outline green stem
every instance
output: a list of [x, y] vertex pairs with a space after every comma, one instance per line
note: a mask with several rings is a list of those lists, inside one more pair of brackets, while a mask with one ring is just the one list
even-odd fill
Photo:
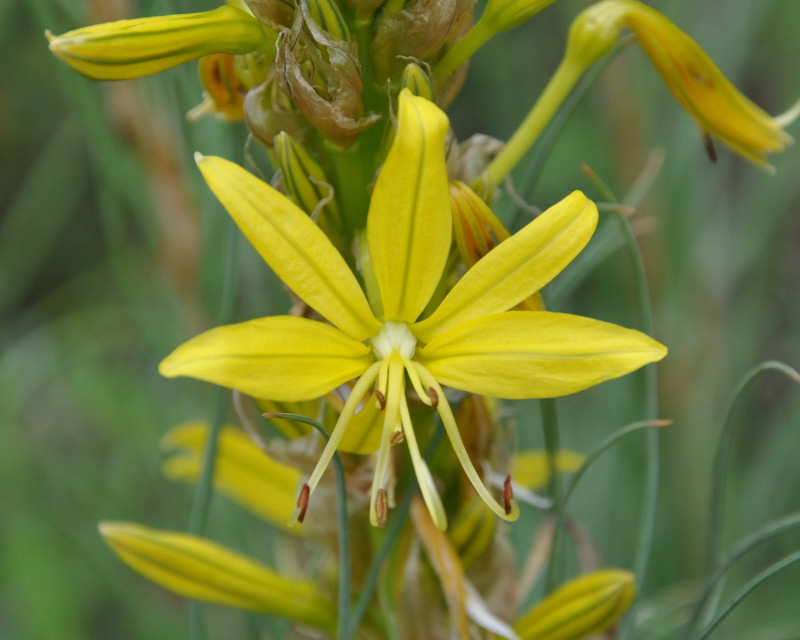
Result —
[[[507, 176], [537, 139], [540, 134], [551, 120], [584, 73], [585, 69], [563, 59], [559, 66], [532, 109], [498, 155], [490, 162], [485, 171], [471, 186], [484, 192], [488, 193]], [[480, 185], [488, 181], [489, 192]]]
[[726, 476], [734, 432], [734, 424], [731, 418], [740, 398], [747, 387], [765, 372], [773, 370], [782, 373], [796, 382], [800, 383], [800, 373], [782, 362], [776, 361], [765, 361], [750, 369], [740, 382], [735, 391], [733, 400], [726, 414], [715, 457], [712, 480], [712, 496], [710, 529], [707, 552], [707, 573], [711, 572], [718, 563], [720, 551], [722, 524], [724, 509]]
[[771, 523], [746, 539], [716, 570], [712, 576], [707, 580], [702, 593], [695, 603], [688, 621], [684, 627], [683, 640], [689, 640], [691, 631], [697, 623], [704, 606], [721, 579], [738, 559], [754, 548], [782, 533], [800, 526], [800, 513], [795, 514]]
[[440, 86], [453, 73], [471, 58], [495, 33], [487, 27], [485, 21], [479, 20], [445, 55], [434, 67], [433, 71], [434, 81], [434, 86]]
[[731, 612], [757, 587], [763, 582], [772, 576], [795, 563], [800, 561], [800, 552], [796, 552], [773, 564], [750, 581], [738, 592], [731, 598], [728, 604], [723, 610], [701, 633], [697, 640], [705, 640], [724, 619]]
[[[645, 435], [645, 452], [646, 470], [643, 484], [644, 504], [634, 558], [633, 568], [638, 590], [642, 593], [644, 588], [654, 535], [659, 485], [660, 450], [658, 430], [653, 430]], [[643, 331], [651, 337], [654, 332], [654, 325], [651, 301], [644, 261], [629, 220], [625, 214], [617, 212], [616, 215], [620, 223], [634, 273], [639, 320]], [[644, 414], [646, 419], [656, 419], [659, 413], [657, 372], [655, 363], [643, 368], [642, 374], [644, 381]], [[638, 600], [633, 603], [623, 624], [623, 637], [625, 636], [634, 617], [632, 613], [638, 605]]]
[[[211, 419], [202, 462], [202, 469], [195, 486], [188, 528], [190, 534], [201, 536], [205, 527], [208, 515], [213, 486], [213, 479], [219, 434], [227, 412], [226, 391], [218, 387], [213, 391]], [[226, 253], [220, 313], [220, 324], [228, 324], [232, 321], [236, 289], [235, 282], [239, 261], [237, 247], [240, 232], [231, 218], [227, 220], [226, 237]], [[189, 636], [191, 640], [199, 639], [201, 633], [200, 616], [201, 608], [199, 603], [192, 601], [189, 608]]]
[[560, 525], [563, 520], [563, 507], [560, 476], [556, 463], [558, 452], [560, 448], [560, 438], [556, 400], [551, 398], [540, 399], [540, 409], [542, 418], [545, 447], [547, 454], [549, 495], [552, 501], [551, 512], [555, 518], [556, 524], [553, 530], [550, 555], [548, 563], [546, 586], [546, 593], [550, 593], [555, 587], [557, 583], [558, 552], [558, 542], [560, 531]]
[[[339, 582], [337, 628], [337, 638], [346, 638], [350, 623], [351, 581], [351, 572], [349, 528], [346, 487], [346, 483], [339, 453], [334, 453], [332, 460], [337, 484], [338, 545], [339, 553]], [[318, 421], [299, 414], [287, 413], [271, 413], [265, 415], [272, 419], [288, 419], [308, 424], [317, 430], [327, 442], [329, 438], [328, 432]]]

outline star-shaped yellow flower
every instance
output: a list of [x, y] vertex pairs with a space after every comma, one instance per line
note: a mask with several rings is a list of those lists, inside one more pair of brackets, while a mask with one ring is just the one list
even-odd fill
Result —
[[511, 499], [500, 505], [483, 484], [465, 449], [442, 385], [478, 394], [514, 399], [552, 397], [573, 393], [663, 358], [667, 349], [644, 334], [584, 317], [541, 311], [507, 311], [545, 285], [569, 263], [587, 243], [597, 224], [597, 208], [582, 193], [576, 191], [487, 254], [463, 276], [432, 313], [420, 319], [442, 276], [451, 246], [452, 225], [444, 149], [449, 124], [446, 115], [430, 102], [405, 91], [400, 95], [397, 132], [372, 194], [365, 237], [381, 300], [371, 305], [345, 260], [308, 216], [285, 197], [238, 166], [223, 159], [198, 156], [197, 161], [207, 183], [254, 246], [282, 281], [328, 322], [288, 316], [268, 317], [213, 329], [183, 344], [160, 364], [165, 377], [188, 375], [270, 400], [295, 401], [321, 397], [346, 382], [357, 378], [317, 465], [300, 494], [302, 506], [313, 491], [363, 400], [372, 389], [385, 412], [372, 487], [370, 515], [373, 524], [382, 523], [386, 516], [389, 451], [404, 435], [424, 500], [438, 529], [446, 528], [445, 513], [431, 474], [420, 453], [406, 400], [407, 379], [422, 401], [438, 411], [457, 457], [478, 493], [498, 516], [513, 521], [519, 509]]

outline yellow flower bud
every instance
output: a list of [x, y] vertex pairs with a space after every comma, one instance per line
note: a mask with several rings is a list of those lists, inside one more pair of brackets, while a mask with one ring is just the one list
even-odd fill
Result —
[[126, 20], [86, 27], [58, 36], [47, 33], [51, 51], [78, 72], [97, 80], [120, 80], [146, 76], [213, 53], [243, 54], [258, 50], [274, 57], [276, 33], [244, 11], [228, 6], [207, 12]]
[[327, 215], [338, 219], [338, 209], [334, 196], [333, 189], [323, 169], [304, 148], [285, 132], [280, 132], [274, 139], [274, 147], [279, 168], [282, 170], [286, 189], [291, 198], [305, 211], [316, 219], [319, 213], [324, 210]]
[[307, 0], [306, 7], [311, 18], [322, 30], [333, 37], [346, 42], [350, 42], [350, 34], [349, 29], [343, 15], [335, 2], [331, 0]]
[[[469, 269], [498, 244], [510, 237], [509, 233], [485, 202], [467, 185], [458, 181], [450, 181], [450, 196], [456, 244], [465, 266]], [[519, 308], [529, 310], [543, 310], [544, 306], [541, 296], [538, 292], [519, 304]]]
[[624, 613], [633, 601], [635, 596], [634, 575], [627, 571], [608, 569], [579, 577], [571, 581], [547, 597], [514, 624], [514, 630], [522, 640], [581, 640], [601, 633], [613, 625]]
[[556, 0], [489, 0], [483, 14], [481, 15], [480, 22], [485, 24], [486, 28], [490, 29], [495, 33], [517, 27], [554, 2]]
[[104, 522], [99, 527], [101, 535], [118, 556], [133, 569], [158, 584], [180, 595], [199, 600], [283, 617], [331, 633], [335, 627], [335, 609], [312, 582], [285, 577], [257, 562], [215, 543], [184, 533], [156, 530], [130, 523]]
[[432, 83], [430, 78], [421, 67], [414, 63], [410, 63], [404, 68], [400, 83], [400, 91], [407, 87], [414, 95], [425, 98], [434, 102], [434, 95]]

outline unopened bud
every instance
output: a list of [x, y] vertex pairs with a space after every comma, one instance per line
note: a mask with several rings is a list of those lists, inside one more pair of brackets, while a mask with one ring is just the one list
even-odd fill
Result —
[[305, 149], [285, 132], [280, 132], [274, 139], [274, 148], [276, 153], [278, 164], [283, 173], [286, 189], [291, 198], [307, 213], [315, 217], [320, 208], [324, 208], [328, 214], [336, 216], [338, 211], [333, 195], [333, 190], [322, 168]]
[[496, 33], [519, 26], [533, 16], [554, 2], [556, 0], [489, 0], [479, 22], [484, 24], [486, 28], [490, 29]]
[[350, 33], [345, 19], [335, 1], [331, 0], [306, 0], [305, 6], [311, 19], [324, 31], [329, 35], [346, 42], [350, 41]]
[[450, 181], [450, 197], [456, 243], [462, 259], [467, 268], [471, 267], [499, 243], [510, 237], [509, 233], [484, 201], [467, 185], [459, 181]]
[[624, 9], [616, 2], [600, 2], [589, 7], [579, 14], [572, 23], [569, 31], [567, 47], [564, 60], [582, 69], [587, 69], [612, 49], [618, 40], [623, 27]]
[[78, 72], [96, 80], [120, 80], [146, 76], [213, 53], [244, 54], [258, 50], [274, 56], [276, 33], [247, 13], [229, 6], [223, 6], [215, 10], [207, 12], [126, 20], [86, 27], [58, 36], [47, 33], [51, 51]]
[[431, 80], [419, 65], [412, 63], [406, 66], [403, 72], [400, 83], [400, 91], [407, 87], [414, 95], [434, 101], [434, 94]]
[[635, 597], [635, 583], [633, 574], [627, 571], [608, 569], [579, 577], [569, 582], [543, 600], [514, 624], [514, 630], [522, 640], [581, 640], [601, 633], [613, 625], [626, 611]]

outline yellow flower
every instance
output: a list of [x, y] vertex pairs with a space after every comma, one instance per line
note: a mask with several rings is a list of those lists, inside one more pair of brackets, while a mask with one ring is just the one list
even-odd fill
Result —
[[764, 154], [781, 151], [794, 140], [782, 129], [783, 122], [773, 118], [739, 92], [726, 78], [710, 58], [696, 42], [659, 12], [635, 0], [606, 0], [591, 6], [577, 17], [571, 28], [567, 56], [582, 64], [591, 64], [612, 47], [623, 27], [631, 29], [672, 93], [694, 119], [704, 133], [718, 138], [736, 152], [756, 164], [769, 167]]
[[465, 449], [442, 385], [478, 394], [516, 399], [566, 395], [624, 374], [663, 357], [667, 349], [646, 335], [606, 323], [571, 315], [541, 311], [507, 311], [545, 285], [575, 257], [591, 237], [597, 222], [597, 207], [576, 191], [491, 251], [464, 275], [429, 316], [420, 319], [442, 276], [451, 246], [452, 225], [443, 146], [449, 124], [446, 115], [430, 102], [405, 91], [400, 95], [397, 133], [372, 194], [365, 235], [380, 299], [369, 302], [351, 269], [320, 229], [291, 201], [238, 166], [223, 159], [198, 156], [197, 161], [207, 183], [260, 254], [285, 284], [331, 324], [290, 316], [269, 317], [212, 329], [180, 346], [160, 364], [160, 372], [167, 377], [187, 375], [235, 389], [257, 397], [289, 402], [317, 398], [351, 379], [357, 378], [317, 465], [301, 494], [299, 517], [346, 432], [353, 427], [353, 416], [372, 389], [384, 412], [371, 495], [370, 520], [376, 526], [386, 519], [389, 448], [404, 436], [425, 502], [437, 527], [446, 528], [446, 515], [431, 474], [420, 453], [406, 398], [406, 376], [422, 401], [438, 411], [455, 453], [475, 489], [497, 515], [512, 521], [520, 512], [512, 499], [499, 505], [482, 482]]
[[198, 13], [142, 18], [95, 25], [74, 30], [59, 36], [46, 33], [51, 51], [78, 72], [95, 80], [120, 80], [146, 76], [204, 56], [216, 53], [243, 54], [258, 51], [274, 56], [277, 33], [257, 20], [248, 12], [226, 5], [212, 11]]

